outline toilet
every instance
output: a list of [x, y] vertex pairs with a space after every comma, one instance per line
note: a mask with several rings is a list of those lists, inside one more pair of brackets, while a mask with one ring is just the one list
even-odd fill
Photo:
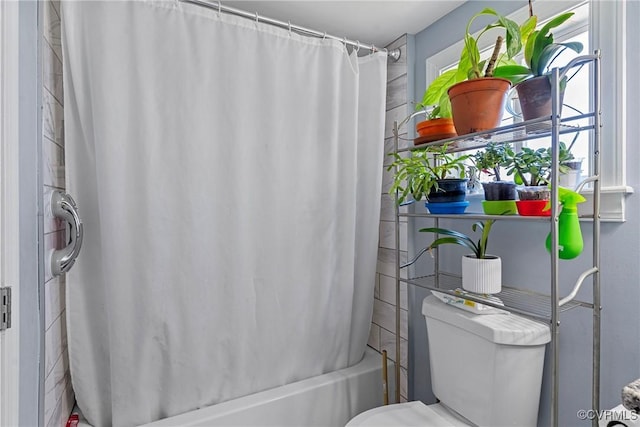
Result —
[[426, 405], [419, 401], [383, 406], [362, 413], [352, 419], [347, 426], [490, 426], [536, 426], [544, 362], [545, 346], [550, 340], [550, 331], [547, 325], [513, 314], [475, 314], [447, 304], [432, 295], [423, 299], [422, 312], [426, 319], [433, 394], [440, 400], [438, 404]]

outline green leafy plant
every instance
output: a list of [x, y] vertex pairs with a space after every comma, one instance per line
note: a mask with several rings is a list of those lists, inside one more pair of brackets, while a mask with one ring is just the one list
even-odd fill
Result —
[[[443, 113], [441, 108], [440, 105], [435, 105], [427, 115], [427, 120], [432, 120], [438, 118], [445, 118], [446, 113], [447, 112]], [[449, 116], [447, 117], [450, 117], [450, 113]]]
[[[462, 51], [460, 61], [457, 68], [446, 71], [433, 80], [425, 91], [422, 101], [415, 106], [417, 110], [435, 106], [439, 108], [438, 113], [440, 117], [451, 117], [451, 104], [447, 93], [449, 88], [455, 84], [469, 79], [482, 77], [482, 70], [486, 61], [481, 61], [477, 43], [480, 37], [488, 30], [499, 27], [505, 28], [506, 46], [506, 59], [504, 56], [498, 57], [502, 44], [503, 37], [498, 41], [491, 59], [484, 74], [488, 77], [492, 75], [493, 65], [504, 63], [516, 63], [510, 60], [522, 50], [522, 39], [524, 34], [525, 38], [535, 26], [535, 19], [529, 20], [520, 28], [517, 23], [501, 15], [491, 8], [486, 8], [471, 18], [467, 25], [464, 40], [464, 47]], [[471, 24], [476, 18], [483, 15], [497, 16], [497, 21], [489, 25], [482, 30], [476, 39], [470, 33]]]
[[421, 104], [416, 104], [416, 111], [424, 110], [426, 120], [433, 120], [439, 118], [451, 118], [451, 112], [443, 111], [440, 105], [435, 105], [431, 106], [429, 105], [425, 105]]
[[459, 156], [449, 152], [449, 144], [444, 144], [440, 146], [430, 146], [426, 148], [412, 151], [409, 156], [405, 157], [398, 153], [393, 153], [394, 161], [386, 170], [396, 170], [393, 183], [389, 191], [392, 195], [398, 191], [398, 203], [403, 203], [410, 194], [415, 201], [420, 200], [424, 197], [428, 198], [429, 193], [433, 191], [441, 191], [438, 185], [438, 181], [449, 177], [466, 178], [466, 166], [465, 161], [471, 157], [467, 154]]
[[[552, 152], [551, 147], [535, 149], [524, 147], [517, 153], [511, 152], [508, 159], [509, 163], [509, 168], [506, 175], [514, 175], [514, 182], [528, 186], [533, 186], [546, 185], [550, 183], [552, 164]], [[560, 142], [559, 149], [559, 171], [564, 174], [569, 170], [568, 166], [562, 164], [574, 158], [564, 142]]]
[[[522, 49], [522, 34], [521, 27], [515, 22], [498, 13], [493, 8], [486, 8], [476, 14], [468, 21], [464, 38], [464, 45], [457, 71], [458, 75], [467, 79], [471, 79], [494, 76], [493, 71], [494, 67], [500, 58], [498, 58], [503, 40], [503, 36], [498, 36], [495, 44], [493, 53], [490, 59], [486, 64], [486, 71], [482, 71], [485, 67], [485, 61], [480, 60], [480, 53], [478, 47], [478, 41], [483, 34], [492, 29], [500, 27], [505, 29], [506, 47], [506, 55], [509, 60], [516, 56]], [[475, 39], [471, 34], [470, 29], [472, 24], [475, 19], [484, 15], [495, 16], [497, 21], [485, 27]], [[531, 26], [530, 22], [531, 17], [523, 25], [524, 31]]]
[[481, 235], [477, 242], [470, 237], [464, 234], [454, 230], [435, 227], [424, 228], [419, 230], [421, 232], [429, 232], [444, 235], [444, 237], [439, 237], [430, 244], [427, 250], [431, 250], [443, 244], [453, 244], [465, 247], [472, 251], [476, 258], [482, 259], [487, 258], [487, 254], [486, 250], [488, 242], [488, 238], [493, 224], [496, 220], [487, 220], [483, 222], [479, 221], [472, 224], [472, 232], [480, 231]]
[[435, 79], [432, 82], [425, 91], [422, 101], [415, 106], [417, 110], [430, 108], [429, 107], [434, 105], [434, 110], [438, 109], [438, 116], [444, 118], [452, 118], [451, 107], [447, 91], [452, 85], [462, 80], [457, 80], [457, 70], [453, 69], [443, 73]]
[[507, 64], [497, 67], [494, 71], [494, 76], [499, 77], [508, 78], [514, 85], [530, 78], [548, 75], [551, 66], [554, 60], [566, 49], [570, 49], [577, 53], [582, 52], [583, 46], [581, 42], [555, 43], [553, 35], [550, 31], [555, 28], [561, 25], [574, 15], [572, 11], [557, 16], [549, 21], [539, 30], [533, 31], [527, 38], [524, 50], [524, 61], [526, 65], [511, 64]]
[[474, 156], [475, 165], [479, 172], [483, 172], [491, 176], [493, 176], [495, 181], [501, 181], [500, 168], [509, 166], [509, 160], [514, 154], [510, 146], [493, 143], [489, 143], [485, 149], [477, 152]]

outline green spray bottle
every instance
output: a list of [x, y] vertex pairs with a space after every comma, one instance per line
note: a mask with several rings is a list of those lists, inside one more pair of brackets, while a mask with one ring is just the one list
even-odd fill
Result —
[[[583, 250], [583, 242], [581, 230], [579, 222], [577, 204], [587, 201], [584, 197], [578, 193], [563, 187], [558, 187], [558, 198], [562, 208], [558, 218], [558, 240], [559, 258], [564, 259], [572, 259], [577, 257]], [[546, 248], [551, 253], [551, 232], [546, 238]]]

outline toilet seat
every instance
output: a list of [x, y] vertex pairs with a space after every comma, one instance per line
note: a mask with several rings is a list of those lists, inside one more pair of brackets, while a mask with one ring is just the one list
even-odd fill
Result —
[[463, 427], [467, 427], [470, 425], [463, 422], [440, 404], [426, 405], [419, 401], [388, 405], [375, 408], [362, 413], [353, 418], [345, 427], [366, 426], [390, 426], [397, 427], [401, 426]]

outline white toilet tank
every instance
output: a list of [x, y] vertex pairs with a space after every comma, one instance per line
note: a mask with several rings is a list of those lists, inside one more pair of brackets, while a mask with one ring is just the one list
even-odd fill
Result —
[[513, 314], [498, 314], [482, 315], [474, 314], [446, 304], [432, 295], [423, 300], [422, 312], [426, 319], [433, 392], [441, 402], [478, 426], [536, 426], [544, 362], [545, 346], [550, 340], [550, 331], [547, 325]]

